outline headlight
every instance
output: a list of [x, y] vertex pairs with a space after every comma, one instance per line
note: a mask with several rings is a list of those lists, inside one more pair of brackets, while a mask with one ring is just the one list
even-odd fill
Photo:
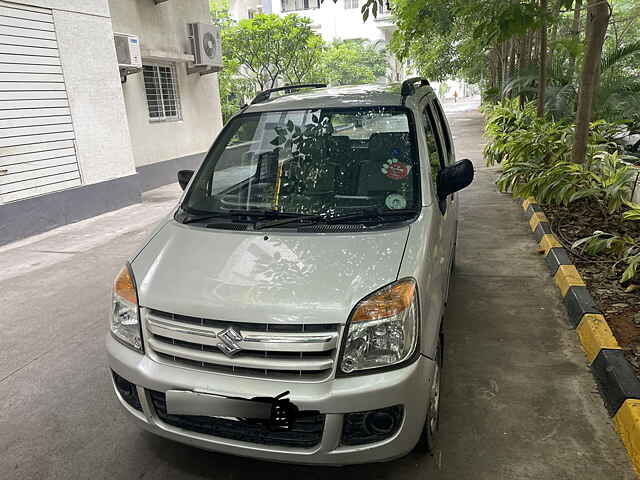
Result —
[[124, 344], [142, 353], [143, 349], [140, 325], [137, 293], [135, 283], [128, 265], [121, 269], [114, 282], [113, 293], [113, 301], [111, 321], [111, 332], [115, 338]]
[[403, 279], [377, 291], [360, 301], [354, 310], [348, 323], [348, 329], [340, 364], [341, 371], [345, 373], [384, 367], [400, 363], [410, 358], [415, 351], [418, 337], [418, 298], [415, 279]]

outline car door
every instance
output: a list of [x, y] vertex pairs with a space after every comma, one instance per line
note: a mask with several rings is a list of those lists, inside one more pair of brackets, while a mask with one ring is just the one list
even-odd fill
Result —
[[427, 96], [420, 104], [421, 120], [423, 127], [430, 169], [432, 204], [434, 205], [433, 212], [431, 233], [435, 241], [430, 250], [432, 268], [437, 278], [437, 283], [440, 287], [438, 291], [442, 303], [447, 292], [447, 283], [449, 266], [448, 262], [450, 257], [449, 234], [449, 227], [447, 223], [447, 199], [440, 201], [437, 196], [437, 180], [439, 172], [445, 167], [445, 153], [443, 141], [438, 129], [437, 120], [431, 97]]
[[[450, 267], [453, 257], [457, 234], [457, 216], [458, 212], [457, 197], [457, 192], [448, 196], [444, 202], [443, 224], [443, 242], [447, 251], [446, 260], [446, 264]], [[448, 123], [441, 106], [436, 96], [430, 98], [432, 110], [433, 111], [444, 159], [444, 165], [449, 166], [455, 164], [455, 153]], [[450, 268], [445, 273], [446, 284], [448, 287], [448, 276], [450, 272]]]

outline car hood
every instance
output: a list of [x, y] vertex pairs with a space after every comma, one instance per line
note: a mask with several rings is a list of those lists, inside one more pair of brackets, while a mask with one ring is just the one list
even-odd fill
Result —
[[268, 323], [345, 323], [354, 305], [365, 296], [396, 279], [410, 227], [352, 234], [332, 234], [285, 232], [242, 232], [208, 229], [169, 221], [149, 242], [131, 263], [138, 290], [140, 305], [170, 313], [220, 320]]

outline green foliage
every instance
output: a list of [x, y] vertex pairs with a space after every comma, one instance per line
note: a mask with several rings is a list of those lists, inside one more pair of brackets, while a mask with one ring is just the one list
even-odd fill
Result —
[[621, 258], [625, 253], [629, 246], [635, 243], [633, 238], [629, 236], [620, 236], [597, 230], [591, 236], [580, 239], [572, 244], [572, 249], [581, 251], [580, 253], [592, 256], [598, 255], [603, 253], [607, 254], [611, 254]]
[[[482, 39], [488, 42], [496, 40], [503, 41], [532, 30], [538, 29], [547, 17], [541, 10], [537, 2], [505, 2], [497, 1], [489, 2], [467, 1], [461, 3], [460, 12], [467, 18], [471, 19], [475, 17], [477, 25], [473, 31], [473, 38]], [[484, 11], [478, 19], [478, 7]]]
[[499, 189], [521, 197], [534, 196], [542, 204], [568, 205], [579, 200], [589, 199], [606, 212], [613, 213], [620, 211], [624, 204], [630, 198], [637, 170], [622, 161], [614, 140], [620, 133], [620, 126], [602, 121], [593, 122], [590, 127], [588, 161], [582, 165], [571, 162], [571, 146], [575, 126], [568, 122], [558, 122], [545, 118], [537, 118], [533, 103], [520, 107], [517, 100], [506, 99], [493, 106], [484, 106], [483, 110], [487, 116], [486, 135], [490, 140], [484, 151], [488, 164], [502, 163], [502, 172], [497, 181]]
[[[557, 122], [548, 118], [536, 118], [534, 104], [526, 104], [521, 108], [517, 100], [504, 99], [496, 104], [482, 106], [487, 119], [486, 135], [490, 141], [485, 147], [485, 154], [489, 165], [501, 162], [502, 171], [497, 181], [498, 188], [519, 197], [534, 196], [540, 204], [568, 206], [575, 202], [582, 201], [601, 211], [603, 216], [613, 216], [625, 221], [640, 221], [640, 205], [630, 200], [639, 170], [623, 162], [614, 140], [622, 134], [621, 124], [599, 120], [591, 124], [586, 162], [582, 164], [572, 163], [570, 147], [575, 126], [569, 122]], [[592, 256], [606, 254], [615, 258], [615, 266], [625, 267], [620, 279], [621, 283], [640, 280], [640, 240], [629, 235], [619, 235], [597, 230], [593, 234], [574, 243], [573, 248], [585, 255]]]
[[620, 212], [625, 200], [629, 200], [635, 180], [636, 173], [632, 167], [622, 162], [617, 154], [600, 151], [584, 164], [578, 164], [565, 160], [559, 161], [550, 165], [534, 161], [518, 161], [504, 170], [497, 182], [500, 191], [511, 191], [515, 196], [524, 197], [533, 196], [541, 203], [567, 206], [575, 201], [587, 199], [610, 214]]
[[336, 41], [328, 45], [311, 28], [311, 20], [294, 15], [283, 17], [276, 15], [258, 15], [251, 19], [234, 22], [229, 15], [229, 0], [210, 0], [210, 10], [213, 23], [221, 26], [223, 49], [223, 71], [219, 73], [220, 95], [224, 123], [259, 91], [279, 85], [313, 82], [326, 82], [334, 85], [357, 84], [374, 82], [387, 73], [387, 52], [381, 44], [362, 39]]
[[348, 85], [370, 83], [377, 81], [380, 77], [384, 77], [387, 69], [387, 54], [381, 43], [373, 43], [364, 39], [356, 39], [352, 40], [337, 40], [331, 43], [323, 52], [319, 64], [312, 66], [310, 76], [311, 80], [327, 82], [331, 85]]
[[577, 241], [572, 245], [572, 249], [577, 249], [583, 254], [590, 256], [595, 256], [604, 254], [613, 256], [617, 260], [614, 264], [614, 268], [619, 265], [623, 266], [624, 270], [619, 280], [622, 283], [640, 279], [640, 240], [627, 235], [617, 235], [601, 231], [595, 231], [591, 236], [583, 238]]
[[623, 218], [626, 220], [640, 221], [640, 204], [628, 201], [623, 202], [630, 208], [623, 213]]
[[305, 45], [295, 56], [285, 69], [283, 73], [284, 81], [288, 84], [296, 84], [314, 81], [325, 82], [317, 73], [320, 69], [319, 64], [322, 64], [325, 54], [325, 45], [321, 37], [317, 35], [314, 35], [309, 37]]
[[210, 0], [209, 3], [210, 14], [212, 22], [213, 23], [224, 28], [232, 24], [233, 22], [229, 12], [230, 0]]
[[493, 106], [485, 105], [482, 109], [487, 116], [485, 133], [490, 141], [484, 148], [484, 155], [489, 166], [501, 162], [505, 167], [519, 161], [531, 161], [544, 164], [553, 161], [565, 160], [569, 147], [568, 137], [571, 132], [568, 125], [561, 123], [550, 122], [544, 119], [537, 118], [535, 103], [526, 103], [521, 109], [517, 99], [505, 99]]
[[311, 20], [294, 15], [283, 17], [273, 14], [268, 15], [257, 15], [252, 19], [244, 20], [223, 30], [223, 45], [225, 56], [240, 65], [239, 73], [254, 82], [261, 90], [274, 87], [281, 78], [299, 78], [308, 66], [319, 61], [321, 50], [318, 46], [318, 37], [311, 28]]
[[605, 73], [609, 71], [617, 65], [618, 65], [625, 59], [640, 52], [640, 40], [613, 48], [603, 54], [601, 61], [601, 72]]
[[223, 71], [218, 74], [219, 84], [219, 89], [223, 122], [226, 123], [239, 109], [243, 105], [256, 94], [255, 84], [248, 79], [239, 74], [239, 68], [237, 64], [227, 60], [225, 63]]

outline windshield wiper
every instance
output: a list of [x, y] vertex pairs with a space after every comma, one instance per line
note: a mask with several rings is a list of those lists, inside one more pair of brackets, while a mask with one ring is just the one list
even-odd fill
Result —
[[378, 219], [382, 220], [389, 217], [410, 214], [416, 214], [419, 210], [411, 209], [395, 210], [387, 211], [377, 208], [372, 208], [368, 209], [362, 209], [352, 213], [340, 215], [329, 215], [326, 213], [306, 215], [300, 215], [290, 218], [259, 223], [256, 223], [254, 227], [257, 230], [265, 228], [272, 228], [298, 222], [301, 223], [337, 223], [348, 220], [359, 220]]
[[292, 215], [298, 215], [296, 214], [288, 214], [272, 210], [243, 210], [233, 209], [235, 210], [218, 211], [200, 215], [190, 214], [183, 210], [180, 213], [180, 221], [184, 224], [197, 223], [219, 218], [231, 218], [235, 219], [242, 218], [257, 218], [272, 219], [284, 216], [288, 218]]
[[196, 223], [218, 218], [224, 217], [228, 217], [228, 214], [225, 212], [215, 212], [207, 214], [199, 215], [190, 214], [182, 211], [180, 213], [180, 218], [177, 220], [184, 224]]

